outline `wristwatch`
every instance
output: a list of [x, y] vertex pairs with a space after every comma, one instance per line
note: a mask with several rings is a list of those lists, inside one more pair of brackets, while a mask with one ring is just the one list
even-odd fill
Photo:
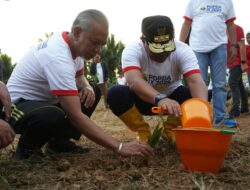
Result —
[[158, 94], [155, 96], [155, 103], [154, 101], [155, 106], [158, 106], [158, 102], [163, 99], [167, 98], [167, 95], [165, 94], [160, 94], [162, 93]]
[[241, 60], [240, 63], [242, 64], [246, 64], [246, 61], [245, 60]]

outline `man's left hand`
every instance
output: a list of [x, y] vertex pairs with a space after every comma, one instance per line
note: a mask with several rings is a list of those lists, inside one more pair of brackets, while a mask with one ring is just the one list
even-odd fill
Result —
[[95, 99], [95, 94], [93, 88], [90, 86], [85, 86], [87, 87], [83, 87], [80, 91], [79, 94], [81, 103], [84, 103], [84, 106], [87, 108], [92, 107], [93, 103], [94, 105]]

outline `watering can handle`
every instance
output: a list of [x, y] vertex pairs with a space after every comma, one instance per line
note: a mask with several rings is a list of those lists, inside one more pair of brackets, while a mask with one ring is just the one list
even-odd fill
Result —
[[151, 110], [152, 113], [163, 113], [167, 114], [167, 110], [164, 110], [160, 107], [152, 107]]

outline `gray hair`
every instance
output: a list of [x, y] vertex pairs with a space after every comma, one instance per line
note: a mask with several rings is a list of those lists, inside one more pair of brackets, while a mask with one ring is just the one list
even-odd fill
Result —
[[101, 11], [93, 9], [90, 9], [83, 11], [79, 13], [73, 23], [72, 28], [79, 27], [83, 29], [84, 30], [89, 30], [92, 28], [90, 28], [93, 21], [94, 21], [107, 27], [108, 29], [109, 25], [108, 20], [106, 16]]

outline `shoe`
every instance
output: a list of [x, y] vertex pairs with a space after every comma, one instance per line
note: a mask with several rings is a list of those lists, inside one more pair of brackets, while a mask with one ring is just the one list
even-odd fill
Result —
[[166, 121], [163, 124], [164, 128], [162, 132], [162, 139], [166, 141], [170, 141], [174, 143], [175, 143], [176, 139], [175, 138], [175, 133], [173, 129], [179, 127], [177, 126], [181, 126], [182, 124], [180, 119], [174, 116], [168, 116]]
[[21, 148], [20, 144], [19, 146], [18, 144], [16, 151], [14, 155], [14, 158], [17, 160], [24, 160], [34, 156], [36, 157], [47, 158], [47, 156], [43, 153], [41, 149], [33, 150], [28, 149], [24, 148]]
[[168, 141], [174, 143], [176, 142], [175, 136], [175, 132], [171, 129], [167, 128], [164, 128], [162, 132], [161, 136], [164, 141]]
[[47, 151], [51, 153], [86, 153], [90, 151], [90, 148], [84, 147], [77, 145], [71, 141], [70, 140], [60, 139], [53, 139], [49, 141], [47, 145]]
[[147, 129], [149, 128], [143, 128], [137, 131], [137, 135], [136, 139], [139, 141], [144, 142], [148, 142], [149, 139], [151, 135], [151, 131], [149, 130]]
[[231, 119], [226, 119], [225, 121], [224, 119], [224, 124], [226, 127], [230, 127], [234, 128], [237, 127], [237, 122], [235, 120]]
[[218, 120], [218, 119], [214, 121], [214, 126], [222, 126], [226, 127], [235, 128], [237, 127], [237, 122], [233, 119], [224, 119]]

